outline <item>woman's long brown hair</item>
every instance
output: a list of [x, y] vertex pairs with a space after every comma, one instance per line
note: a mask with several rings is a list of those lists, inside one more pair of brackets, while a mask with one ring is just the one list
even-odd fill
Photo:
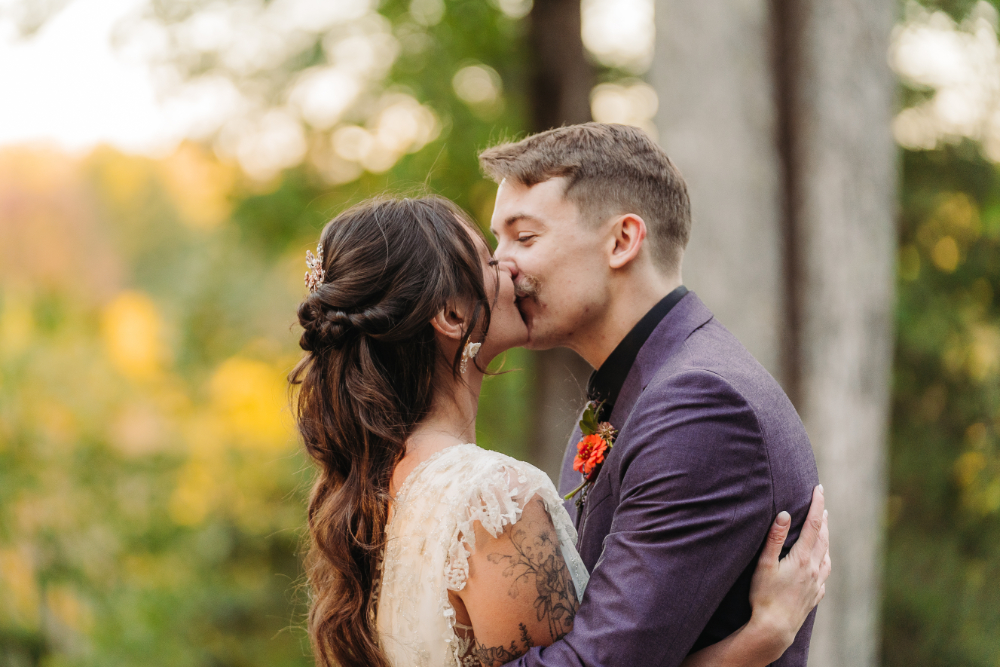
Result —
[[489, 326], [489, 310], [478, 252], [469, 231], [477, 229], [459, 209], [443, 198], [373, 200], [349, 209], [326, 225], [321, 236], [325, 281], [300, 304], [297, 317], [304, 330], [299, 344], [307, 353], [288, 377], [292, 387], [298, 386], [296, 420], [307, 450], [319, 470], [307, 508], [310, 544], [306, 558], [306, 572], [310, 590], [308, 628], [316, 663], [322, 667], [390, 667], [376, 633], [374, 596], [383, 549], [392, 471], [404, 452], [407, 437], [430, 410], [440, 354], [431, 320], [439, 310], [458, 300], [471, 306], [471, 317], [449, 372], [457, 376], [461, 350], [473, 332], [484, 332]]

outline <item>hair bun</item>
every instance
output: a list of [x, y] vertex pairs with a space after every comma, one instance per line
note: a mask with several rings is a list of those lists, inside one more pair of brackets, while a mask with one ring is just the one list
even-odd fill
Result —
[[300, 324], [304, 330], [300, 340], [300, 346], [304, 351], [316, 353], [329, 348], [338, 349], [342, 348], [362, 332], [355, 324], [351, 315], [341, 310], [329, 307], [317, 298], [306, 299], [300, 306], [298, 314]]

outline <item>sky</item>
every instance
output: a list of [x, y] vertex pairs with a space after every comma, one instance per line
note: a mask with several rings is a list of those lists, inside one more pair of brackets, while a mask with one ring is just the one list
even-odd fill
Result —
[[[150, 55], [157, 51], [157, 34], [129, 36], [127, 49], [112, 45], [113, 30], [124, 20], [141, 12], [150, 0], [69, 0], [66, 7], [28, 38], [20, 38], [10, 21], [0, 22], [0, 145], [46, 143], [70, 152], [83, 153], [104, 142], [127, 152], [165, 156], [185, 137], [210, 134], [227, 117], [240, 112], [238, 94], [222, 85], [188, 86], [184, 95], [167, 94], [161, 71], [150, 67]], [[997, 47], [995, 9], [981, 1], [963, 24], [956, 24], [941, 13], [930, 13], [911, 3], [904, 21], [896, 30], [888, 61], [905, 82], [937, 91], [926, 104], [897, 116], [894, 131], [899, 142], [909, 148], [932, 148], [940, 142], [967, 135], [984, 142], [991, 157], [1000, 161], [1000, 51]], [[589, 51], [601, 61], [642, 75], [653, 57], [653, 0], [582, 0], [583, 36]], [[651, 129], [656, 103], [653, 90], [637, 81], [621, 87], [605, 84], [594, 91], [594, 118], [633, 123]], [[490, 0], [512, 15], [524, 14], [530, 7], [530, 0]], [[314, 14], [316, 0], [282, 0], [274, 4], [304, 7]], [[440, 0], [413, 0], [414, 11], [429, 12]], [[325, 12], [333, 5], [355, 6], [358, 0], [321, 0]], [[5, 0], [8, 5], [36, 0]]]
[[[157, 49], [155, 34], [150, 33], [147, 53], [135, 50], [146, 38], [128, 40], [129, 49], [114, 48], [111, 37], [117, 24], [141, 12], [149, 0], [70, 0], [65, 8], [47, 21], [37, 33], [22, 39], [11, 22], [0, 20], [0, 90], [8, 92], [0, 98], [0, 145], [46, 143], [67, 151], [83, 153], [100, 143], [108, 143], [131, 153], [166, 154], [183, 138], [220, 125], [220, 116], [238, 110], [239, 100], [220, 86], [204, 86], [202, 91], [182, 97], [168, 94], [149, 64], [149, 55]], [[609, 62], [641, 70], [648, 66], [652, 50], [652, 0], [614, 0], [618, 12], [609, 12], [610, 0], [583, 0], [585, 39], [592, 52]], [[530, 10], [530, 0], [495, 0], [502, 10], [515, 17]], [[414, 11], [426, 11], [436, 0], [414, 0]], [[7, 0], [7, 7], [32, 0]], [[342, 3], [326, 0], [324, 7]]]
[[115, 51], [111, 43], [112, 29], [122, 19], [141, 8], [146, 0], [75, 0], [51, 19], [34, 36], [21, 40], [10, 23], [0, 23], [0, 90], [6, 91], [0, 99], [0, 145], [47, 142], [69, 151], [85, 151], [101, 142], [110, 142], [129, 152], [158, 152], [175, 143], [186, 131], [187, 121], [176, 107], [172, 109], [159, 100], [150, 68], [143, 61]]

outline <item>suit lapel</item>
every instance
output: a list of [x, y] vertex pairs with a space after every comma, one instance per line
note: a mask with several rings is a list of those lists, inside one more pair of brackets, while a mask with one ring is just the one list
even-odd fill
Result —
[[620, 431], [623, 427], [642, 392], [662, 366], [679, 351], [688, 336], [711, 319], [713, 315], [693, 292], [688, 292], [653, 331], [640, 350], [632, 367], [623, 385], [609, 419], [613, 426]]
[[[679, 351], [688, 337], [712, 318], [712, 313], [693, 292], [688, 292], [657, 326], [643, 345], [625, 380], [609, 419], [614, 428], [621, 432], [642, 392], [662, 366]], [[588, 498], [581, 511], [574, 517], [581, 542], [585, 526], [581, 527], [581, 517], [587, 513]], [[569, 446], [574, 448], [581, 436], [580, 428], [576, 426]], [[606, 461], [594, 482], [595, 486], [600, 478], [608, 474]], [[613, 447], [607, 460], [615, 456], [617, 450]], [[567, 474], [564, 466], [563, 475]], [[567, 458], [572, 459], [567, 452]]]

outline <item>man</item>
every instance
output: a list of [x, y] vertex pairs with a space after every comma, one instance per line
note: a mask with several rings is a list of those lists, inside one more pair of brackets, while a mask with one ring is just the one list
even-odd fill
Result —
[[[582, 503], [566, 503], [579, 531], [578, 549], [592, 577], [570, 633], [547, 649], [532, 649], [517, 662], [523, 665], [650, 665], [677, 667], [687, 655], [728, 636], [750, 620], [749, 584], [773, 517], [782, 509], [792, 512], [791, 544], [800, 531], [818, 478], [812, 450], [798, 415], [777, 383], [681, 282], [682, 259], [692, 223], [685, 182], [664, 152], [637, 127], [590, 123], [556, 129], [485, 150], [480, 156], [481, 168], [499, 184], [491, 228], [498, 241], [495, 258], [510, 266], [532, 349], [570, 347], [596, 368], [588, 386], [589, 399], [602, 402], [601, 414], [618, 432]], [[777, 664], [788, 667], [806, 665], [812, 615]], [[573, 464], [581, 434], [578, 428], [569, 441], [560, 479], [561, 493], [568, 493], [583, 481]]]

